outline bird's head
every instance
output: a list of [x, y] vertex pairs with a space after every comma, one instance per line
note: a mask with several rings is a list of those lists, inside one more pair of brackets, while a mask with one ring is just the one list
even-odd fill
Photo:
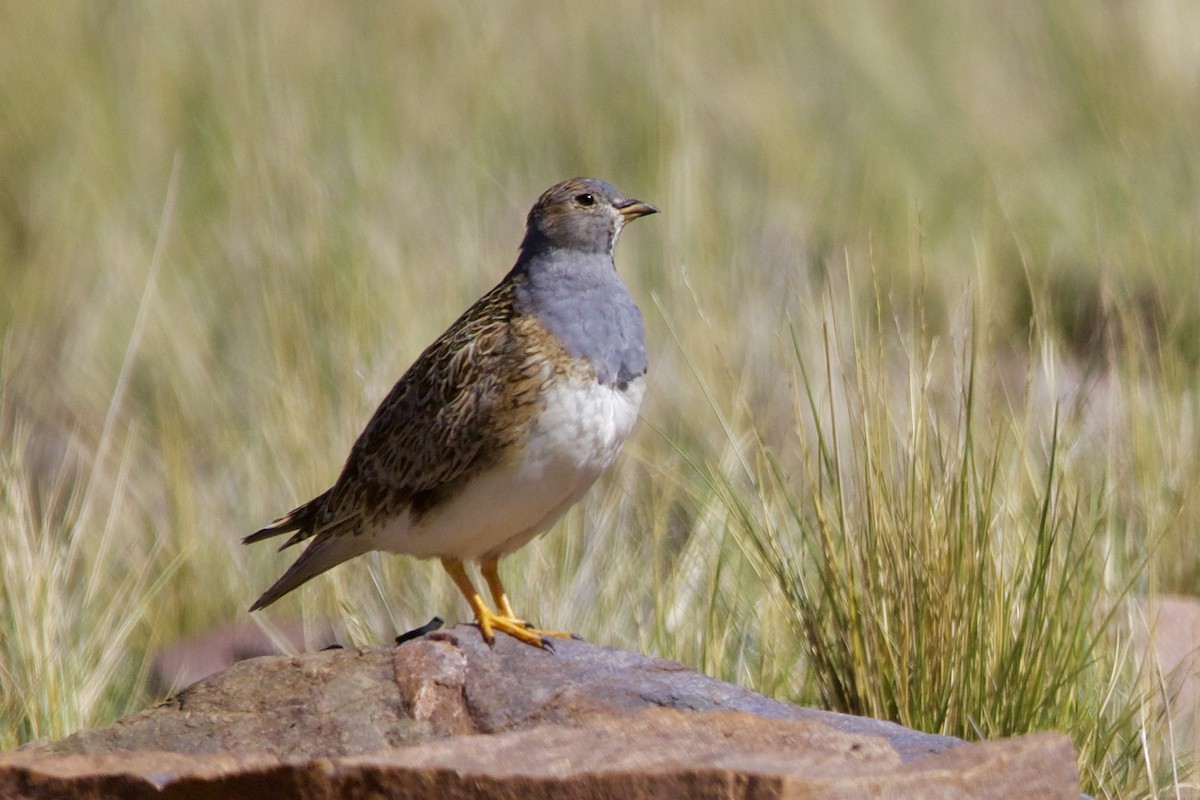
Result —
[[597, 253], [611, 252], [624, 225], [633, 219], [658, 212], [656, 208], [641, 201], [625, 198], [612, 184], [593, 178], [574, 178], [555, 185], [543, 193], [529, 213], [525, 238], [521, 247], [522, 253], [528, 256], [537, 251], [547, 249], [566, 249]]

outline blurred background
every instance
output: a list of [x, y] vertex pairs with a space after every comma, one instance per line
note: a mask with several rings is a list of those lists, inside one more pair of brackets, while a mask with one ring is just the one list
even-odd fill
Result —
[[[787, 543], [835, 472], [841, 502], [937, 482], [953, 462], [991, 487], [976, 516], [988, 525], [979, 557], [1024, 581], [1023, 531], [1044, 532], [1048, 498], [1087, 545], [1061, 552], [1063, 591], [1105, 599], [1075, 612], [1089, 637], [1079, 662], [1108, 664], [1095, 686], [1120, 678], [1133, 699], [1140, 667], [1124, 665], [1120, 642], [1096, 658], [1125, 602], [1159, 593], [1200, 594], [1198, 411], [1200, 159], [1200, 5], [1182, 0], [846, 3], [636, 4], [11, 3], [0, 6], [0, 705], [0, 746], [105, 722], [145, 703], [153, 653], [189, 634], [247, 621], [246, 607], [292, 559], [238, 539], [329, 486], [373, 409], [421, 349], [512, 266], [527, 210], [544, 188], [571, 175], [598, 176], [663, 210], [623, 235], [616, 262], [647, 318], [652, 375], [642, 420], [617, 467], [554, 532], [501, 565], [518, 613], [598, 642], [666, 656], [785, 699], [838, 705], [811, 670], [813, 634], [789, 590]], [[374, 555], [329, 573], [262, 615], [262, 624], [332, 625], [343, 644], [379, 644], [439, 613], [452, 623], [470, 614], [436, 565]], [[1051, 721], [976, 727], [985, 736], [1050, 725], [1073, 730], [1092, 792], [1153, 794], [1164, 782], [1137, 763], [1178, 763], [1171, 746], [1104, 773], [1111, 756], [1065, 712]], [[918, 514], [936, 531], [946, 512], [931, 491]], [[887, 527], [903, 561], [914, 516]], [[1152, 726], [1144, 702], [1117, 709], [1141, 720], [1130, 740]], [[846, 707], [918, 724], [897, 707]], [[1012, 620], [994, 608], [983, 614], [1005, 640]], [[837, 531], [876, 530], [848, 515]], [[1093, 721], [1112, 710], [1098, 688]], [[939, 718], [923, 727], [969, 735]], [[828, 455], [840, 431], [845, 460]]]

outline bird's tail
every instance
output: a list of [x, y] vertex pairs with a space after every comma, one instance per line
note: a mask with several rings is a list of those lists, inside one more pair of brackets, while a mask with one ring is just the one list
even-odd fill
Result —
[[328, 490], [317, 497], [303, 504], [255, 532], [243, 538], [243, 544], [250, 544], [292, 531], [298, 532], [279, 547], [282, 550], [312, 536], [315, 531], [317, 518], [332, 490]]
[[280, 546], [281, 550], [315, 536], [312, 542], [286, 572], [251, 606], [250, 612], [265, 607], [313, 577], [365, 551], [359, 537], [337, 535], [348, 520], [318, 526], [332, 488], [243, 539], [243, 544], [250, 544], [293, 531], [293, 535]]
[[310, 579], [365, 551], [357, 537], [322, 536], [315, 539], [292, 565], [250, 608], [251, 612], [266, 607]]

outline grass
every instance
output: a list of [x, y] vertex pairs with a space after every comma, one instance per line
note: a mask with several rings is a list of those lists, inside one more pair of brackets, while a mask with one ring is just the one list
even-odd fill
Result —
[[[788, 447], [778, 448], [760, 435], [742, 454], [737, 470], [714, 470], [708, 482], [730, 512], [726, 522], [789, 615], [792, 638], [801, 648], [816, 701], [828, 709], [894, 720], [917, 729], [968, 738], [994, 738], [1042, 730], [1068, 730], [1075, 735], [1087, 783], [1117, 797], [1135, 796], [1156, 782], [1156, 769], [1171, 761], [1166, 729], [1134, 715], [1151, 713], [1163, 724], [1165, 709], [1144, 678], [1147, 667], [1117, 644], [1118, 624], [1154, 545], [1112, 572], [1113, 537], [1123, 541], [1128, 532], [1114, 531], [1112, 502], [1090, 475], [1081, 479], [1062, 451], [1066, 442], [1079, 440], [1069, 394], [1040, 419], [1027, 394], [1017, 409], [988, 387], [976, 347], [981, 334], [967, 320], [947, 359], [936, 359], [918, 331], [896, 331], [897, 348], [880, 348], [877, 336], [862, 331], [885, 326], [879, 318], [839, 331], [839, 314], [827, 308], [824, 347], [811, 354], [793, 337], [794, 432]], [[831, 350], [833, 337], [851, 342], [842, 354]], [[1113, 689], [1131, 694], [1114, 702]]]
[[[237, 544], [240, 536], [326, 487], [374, 406], [418, 351], [511, 265], [526, 209], [543, 188], [570, 174], [596, 174], [664, 209], [623, 236], [617, 262], [648, 317], [653, 382], [639, 427], [618, 465], [557, 530], [501, 565], [519, 612], [598, 642], [667, 655], [778, 697], [877, 715], [971, 739], [1055, 727], [1073, 735], [1088, 792], [1105, 797], [1171, 796], [1189, 781], [1190, 728], [1166, 714], [1153, 665], [1133, 643], [1140, 600], [1158, 593], [1200, 594], [1197, 248], [1196, 16], [1179, 4], [861, 3], [764, 3], [745, 9], [621, 3], [570, 10], [440, 4], [393, 14], [383, 7], [103, 4], [9, 5], [0, 10], [0, 731], [0, 748], [101, 723], [148, 703], [144, 679], [154, 650], [192, 632], [238, 620], [287, 559]], [[266, 616], [334, 619], [347, 643], [387, 642], [396, 630], [467, 611], [436, 565], [374, 556], [332, 571]]]

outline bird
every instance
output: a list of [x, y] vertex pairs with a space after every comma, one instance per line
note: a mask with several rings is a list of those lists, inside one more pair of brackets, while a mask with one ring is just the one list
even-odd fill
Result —
[[[546, 189], [530, 210], [514, 267], [423, 351], [392, 388], [356, 440], [334, 485], [243, 540], [245, 545], [292, 532], [280, 550], [308, 541], [301, 555], [250, 608], [251, 613], [269, 605], [314, 577], [370, 550], [439, 560], [467, 602], [484, 640], [491, 646], [498, 631], [532, 646], [553, 650], [551, 638], [572, 634], [537, 628], [515, 615], [498, 573], [498, 561], [549, 530], [614, 461], [638, 418], [648, 365], [643, 317], [616, 269], [612, 252], [626, 223], [659, 210], [650, 204], [623, 196], [612, 184], [593, 178], [572, 178]], [[465, 571], [465, 564], [477, 564], [495, 605], [490, 607]]]

